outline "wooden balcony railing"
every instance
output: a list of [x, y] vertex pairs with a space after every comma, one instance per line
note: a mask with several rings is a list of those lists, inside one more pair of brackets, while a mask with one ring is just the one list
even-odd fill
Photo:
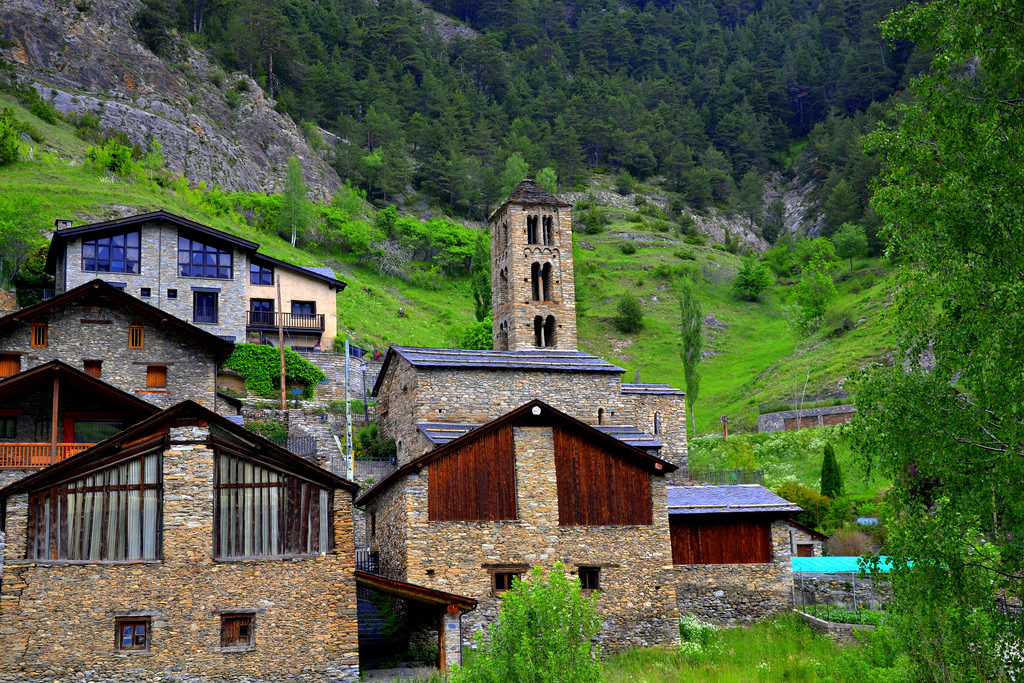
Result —
[[247, 324], [248, 328], [270, 330], [278, 328], [279, 323], [287, 330], [294, 330], [323, 332], [325, 328], [325, 314], [303, 314], [256, 311], [247, 311]]
[[[0, 443], [0, 469], [36, 469], [45, 467], [51, 464], [51, 443]], [[80, 443], [57, 443], [57, 461], [63, 460], [88, 448], [94, 444]]]

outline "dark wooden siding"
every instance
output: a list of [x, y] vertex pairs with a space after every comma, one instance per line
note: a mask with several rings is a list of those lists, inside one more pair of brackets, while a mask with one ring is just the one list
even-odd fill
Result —
[[428, 513], [430, 521], [512, 520], [517, 518], [513, 426], [505, 425], [430, 463], [428, 467]]
[[768, 519], [745, 517], [722, 517], [698, 515], [670, 515], [670, 522], [673, 564], [729, 564], [766, 563], [771, 561], [770, 524]]
[[553, 429], [559, 513], [559, 524], [563, 526], [602, 525], [652, 525], [652, 506], [650, 484], [651, 475], [644, 467], [610, 451], [590, 435], [557, 425]]

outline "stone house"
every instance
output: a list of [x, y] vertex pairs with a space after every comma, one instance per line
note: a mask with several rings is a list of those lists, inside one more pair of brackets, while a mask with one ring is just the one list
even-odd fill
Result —
[[829, 536], [802, 524], [793, 519], [788, 519], [790, 529], [791, 545], [791, 553], [793, 557], [821, 557], [823, 553], [823, 544], [828, 541]]
[[732, 625], [753, 621], [790, 608], [793, 586], [793, 575], [790, 561], [794, 548], [806, 533], [798, 529], [795, 534], [788, 517], [803, 510], [759, 485], [686, 485], [669, 487], [667, 497], [673, 561], [677, 579], [676, 590], [681, 614], [692, 613], [707, 621]]
[[234, 350], [233, 344], [130, 295], [97, 278], [53, 297], [0, 318], [0, 377], [8, 376], [53, 360], [59, 360], [135, 396], [161, 407], [166, 407], [184, 400], [193, 400], [211, 409], [226, 411], [228, 407], [217, 395], [217, 368]]
[[579, 578], [585, 591], [599, 591], [598, 609], [603, 621], [598, 640], [608, 649], [678, 642], [678, 615], [666, 500], [666, 477], [676, 465], [586, 424], [541, 401], [535, 399], [404, 464], [356, 500], [357, 505], [366, 507], [371, 548], [378, 550], [381, 575], [477, 599], [479, 608], [463, 617], [462, 645], [471, 646], [473, 633], [497, 617], [503, 592], [535, 566], [549, 568], [558, 561]]
[[0, 490], [6, 549], [0, 596], [5, 647], [0, 648], [0, 679], [9, 680], [93, 678], [99, 680], [165, 679], [358, 680], [355, 561], [352, 538], [352, 498], [359, 487], [271, 443], [192, 401], [186, 401], [160, 412], [98, 444]]
[[156, 413], [159, 409], [153, 405], [59, 361], [49, 362], [0, 380], [0, 486], [13, 482], [34, 471], [65, 459]]
[[258, 253], [258, 244], [162, 210], [130, 217], [72, 227], [70, 220], [57, 220], [45, 268], [55, 279], [57, 294], [98, 278], [171, 314], [229, 340], [277, 344], [279, 327], [283, 327], [286, 345], [297, 349], [331, 348], [337, 333], [337, 295], [345, 286], [330, 269], [301, 267]]

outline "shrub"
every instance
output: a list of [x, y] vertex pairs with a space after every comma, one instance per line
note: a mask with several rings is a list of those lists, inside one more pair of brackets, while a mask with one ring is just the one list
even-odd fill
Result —
[[601, 619], [596, 613], [595, 605], [599, 594], [583, 597], [579, 582], [566, 576], [564, 564], [556, 562], [547, 576], [536, 566], [525, 580], [514, 580], [512, 589], [503, 594], [497, 622], [488, 627], [486, 635], [481, 631], [476, 635], [477, 650], [464, 666], [453, 670], [452, 677], [453, 682], [558, 681], [572, 681], [580, 683], [601, 681], [603, 670], [599, 656], [599, 648], [592, 640], [601, 627]]
[[699, 234], [687, 234], [684, 238], [684, 243], [695, 246], [704, 246], [706, 243], [706, 239], [703, 235], [698, 233]]
[[845, 528], [834, 532], [825, 544], [825, 550], [828, 556], [863, 556], [873, 551], [873, 545], [871, 537], [862, 530]]
[[233, 110], [238, 108], [240, 101], [240, 96], [238, 91], [234, 89], [231, 89], [225, 92], [225, 101], [228, 107]]
[[56, 124], [60, 119], [60, 114], [55, 108], [41, 98], [31, 101], [29, 107], [29, 111], [43, 121], [52, 125]]
[[636, 190], [636, 180], [626, 170], [622, 170], [617, 175], [615, 181], [615, 188], [617, 193], [624, 196], [631, 194]]
[[427, 265], [423, 267], [413, 269], [410, 275], [409, 280], [411, 284], [419, 288], [429, 290], [439, 290], [443, 281], [443, 276], [438, 265]]
[[377, 424], [372, 422], [369, 426], [359, 429], [356, 438], [359, 450], [363, 459], [392, 459], [396, 456], [397, 450], [395, 439], [384, 439], [380, 438]]
[[827, 497], [819, 494], [809, 487], [795, 482], [789, 482], [779, 487], [776, 492], [781, 497], [801, 507], [805, 511], [797, 517], [809, 526], [816, 527], [820, 525], [822, 518], [827, 514], [833, 502]]
[[757, 301], [761, 294], [771, 286], [774, 280], [773, 276], [767, 265], [751, 256], [746, 258], [733, 283], [733, 294], [736, 298], [747, 301]]
[[653, 227], [659, 232], [665, 233], [670, 232], [671, 226], [666, 220], [658, 219], [653, 222]]
[[612, 322], [618, 330], [624, 333], [634, 333], [643, 328], [643, 313], [641, 305], [637, 297], [630, 292], [626, 292], [620, 299], [617, 306], [617, 313]]
[[626, 255], [630, 255], [635, 254], [637, 250], [635, 246], [630, 242], [626, 242], [619, 246], [622, 253]]
[[458, 341], [458, 348], [465, 349], [488, 350], [493, 349], [493, 321], [490, 316], [485, 319], [471, 324], [465, 327]]
[[577, 222], [583, 226], [583, 231], [588, 234], [596, 234], [602, 231], [605, 225], [609, 224], [609, 219], [607, 213], [602, 207], [596, 206], [592, 206], [578, 215]]
[[[261, 396], [272, 397], [277, 395], [280, 372], [279, 350], [274, 346], [242, 343], [236, 345], [235, 350], [224, 364], [225, 368], [236, 370], [244, 378], [247, 389]], [[304, 399], [312, 399], [315, 385], [327, 378], [323, 372], [292, 350], [285, 348], [285, 369], [286, 381], [303, 383], [305, 387], [303, 395]]]
[[133, 149], [116, 140], [110, 140], [101, 145], [89, 147], [86, 153], [87, 159], [94, 168], [101, 172], [110, 172], [123, 177], [129, 177], [134, 171]]
[[0, 166], [6, 165], [14, 162], [18, 160], [20, 152], [20, 148], [19, 133], [17, 129], [13, 113], [9, 108], [5, 108], [0, 114]]
[[678, 220], [678, 230], [681, 235], [696, 237], [699, 233], [696, 221], [690, 213], [680, 213]]
[[680, 639], [684, 642], [696, 643], [705, 648], [713, 644], [715, 640], [718, 630], [715, 625], [703, 622], [696, 616], [692, 614], [687, 614], [680, 617], [679, 622]]
[[677, 258], [684, 260], [696, 260], [696, 255], [694, 251], [690, 249], [678, 249], [672, 253]]
[[223, 86], [225, 81], [225, 72], [219, 66], [213, 65], [208, 72], [208, 81], [219, 89]]
[[288, 435], [288, 431], [286, 427], [280, 423], [269, 421], [246, 421], [244, 424], [245, 428], [266, 438], [272, 440], [286, 439]]

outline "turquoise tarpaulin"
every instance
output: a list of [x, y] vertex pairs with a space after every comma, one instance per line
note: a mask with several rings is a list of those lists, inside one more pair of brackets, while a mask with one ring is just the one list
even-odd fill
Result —
[[[842, 573], [859, 572], [861, 568], [860, 562], [861, 558], [856, 556], [840, 556], [836, 557], [791, 557], [792, 572], [805, 573]], [[887, 557], [881, 557], [878, 571], [887, 572], [891, 569], [891, 563]]]

